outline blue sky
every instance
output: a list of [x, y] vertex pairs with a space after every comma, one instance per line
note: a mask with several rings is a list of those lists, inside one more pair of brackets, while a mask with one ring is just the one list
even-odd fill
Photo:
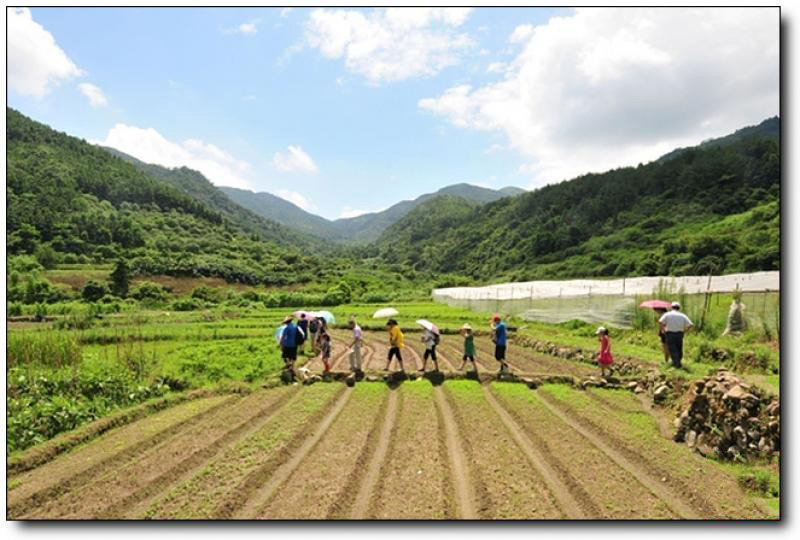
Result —
[[[198, 8], [33, 8], [29, 11], [9, 10], [9, 47], [8, 104], [37, 120], [87, 140], [109, 144], [149, 162], [198, 168], [214, 183], [275, 193], [329, 219], [380, 209], [452, 183], [467, 182], [497, 188], [509, 185], [531, 188], [584, 173], [653, 159], [676, 146], [695, 143], [778, 113], [778, 10], [602, 10], [543, 9], [405, 10], [362, 9]], [[705, 27], [711, 17], [717, 30], [710, 36]]]

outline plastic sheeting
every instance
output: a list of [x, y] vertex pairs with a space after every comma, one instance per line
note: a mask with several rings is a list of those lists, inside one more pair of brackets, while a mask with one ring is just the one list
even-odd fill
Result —
[[716, 276], [644, 277], [607, 280], [538, 281], [500, 284], [481, 287], [461, 287], [434, 289], [432, 296], [434, 301], [477, 311], [490, 311], [517, 314], [528, 320], [556, 323], [577, 320], [623, 328], [630, 328], [637, 296], [650, 296], [659, 291], [664, 291], [665, 300], [671, 300], [678, 294], [722, 293], [736, 291], [758, 293], [780, 291], [780, 273], [776, 271]]

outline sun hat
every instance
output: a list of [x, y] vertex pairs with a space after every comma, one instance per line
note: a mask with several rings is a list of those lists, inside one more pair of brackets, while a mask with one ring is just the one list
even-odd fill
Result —
[[680, 309], [681, 306], [679, 302], [675, 301], [671, 303], [671, 307]]
[[283, 321], [283, 324], [286, 324], [292, 321], [293, 319], [293, 317], [291, 316], [286, 316]]
[[470, 330], [473, 328], [468, 324], [470, 323], [466, 323], [462, 326], [462, 330]]
[[607, 330], [605, 327], [601, 326], [597, 328], [596, 335], [607, 332]]

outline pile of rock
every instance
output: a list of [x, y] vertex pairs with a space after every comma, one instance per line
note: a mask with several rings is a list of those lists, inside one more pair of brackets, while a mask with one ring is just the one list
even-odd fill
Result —
[[717, 373], [692, 384], [687, 394], [687, 403], [675, 421], [676, 433], [673, 440], [683, 442], [703, 455], [715, 455], [723, 459], [746, 459], [752, 457], [768, 457], [780, 449], [780, 404], [779, 399], [747, 384], [724, 368], [720, 368]]
[[[597, 357], [596, 352], [588, 351], [575, 347], [560, 345], [544, 340], [538, 340], [532, 337], [516, 335], [512, 338], [512, 342], [521, 346], [529, 348], [541, 353], [569, 360], [597, 365]], [[613, 372], [619, 376], [629, 376], [638, 375], [642, 369], [640, 363], [628, 358], [615, 355], [615, 361], [612, 367]]]

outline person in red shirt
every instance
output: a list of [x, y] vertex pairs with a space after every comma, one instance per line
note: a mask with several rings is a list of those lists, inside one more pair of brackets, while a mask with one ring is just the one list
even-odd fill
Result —
[[608, 330], [604, 327], [599, 327], [596, 332], [599, 337], [600, 349], [598, 353], [598, 363], [601, 369], [601, 376], [606, 377], [606, 370], [608, 370], [608, 375], [611, 375], [611, 367], [613, 363], [613, 358], [611, 352], [611, 345]]

